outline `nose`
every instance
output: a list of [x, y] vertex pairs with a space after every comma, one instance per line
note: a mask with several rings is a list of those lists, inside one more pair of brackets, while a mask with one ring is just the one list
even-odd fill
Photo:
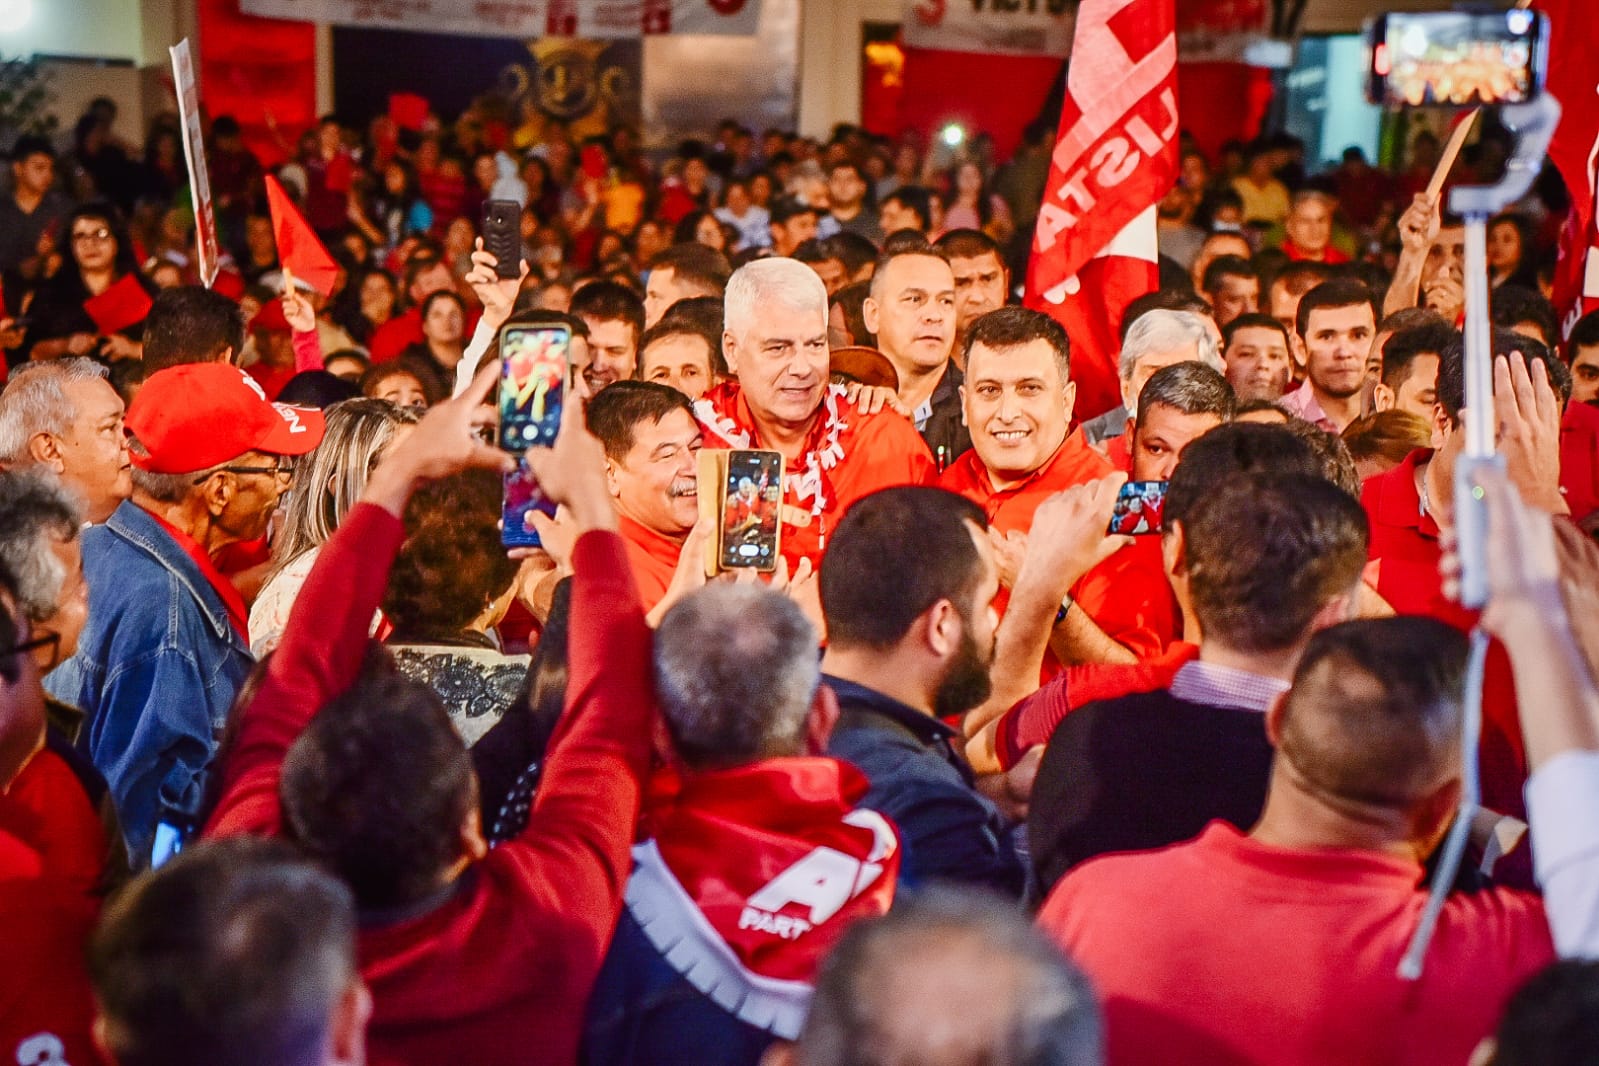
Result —
[[1017, 408], [1016, 397], [1012, 391], [1006, 389], [1001, 391], [997, 412], [999, 420], [1003, 422], [1008, 422], [1015, 416]]

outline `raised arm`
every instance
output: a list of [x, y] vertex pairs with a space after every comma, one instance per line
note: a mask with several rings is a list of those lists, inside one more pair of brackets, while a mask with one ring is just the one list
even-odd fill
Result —
[[455, 394], [461, 394], [470, 387], [482, 358], [494, 341], [500, 329], [510, 318], [518, 292], [530, 271], [526, 259], [521, 261], [519, 277], [511, 279], [502, 279], [496, 274], [497, 257], [484, 249], [482, 239], [478, 238], [471, 258], [473, 266], [466, 278], [482, 306], [483, 312], [456, 371]]

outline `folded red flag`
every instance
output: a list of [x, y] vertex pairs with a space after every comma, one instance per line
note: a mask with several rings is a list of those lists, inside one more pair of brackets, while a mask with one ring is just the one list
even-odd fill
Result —
[[324, 295], [331, 295], [339, 268], [317, 236], [295, 207], [280, 183], [272, 175], [265, 178], [269, 207], [280, 265]]
[[84, 302], [83, 307], [102, 336], [118, 333], [143, 321], [152, 307], [152, 300], [139, 281], [136, 274], [128, 273], [101, 293]]
[[417, 94], [404, 92], [389, 94], [389, 116], [400, 128], [414, 131], [422, 129], [431, 111], [430, 105], [427, 99]]

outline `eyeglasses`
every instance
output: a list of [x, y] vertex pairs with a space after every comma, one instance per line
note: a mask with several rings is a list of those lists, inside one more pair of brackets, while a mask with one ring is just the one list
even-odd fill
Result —
[[[220, 467], [215, 472], [225, 472], [241, 475], [270, 475], [286, 480], [293, 480], [295, 468], [291, 460], [284, 460], [274, 466], [232, 466]], [[195, 479], [194, 484], [198, 485], [204, 482], [209, 475]]]
[[103, 227], [92, 231], [75, 231], [72, 235], [72, 242], [77, 243], [102, 242], [113, 240], [112, 231], [108, 228]]
[[60, 634], [56, 632], [47, 632], [0, 652], [0, 658], [8, 658], [48, 647], [54, 649], [59, 647]]

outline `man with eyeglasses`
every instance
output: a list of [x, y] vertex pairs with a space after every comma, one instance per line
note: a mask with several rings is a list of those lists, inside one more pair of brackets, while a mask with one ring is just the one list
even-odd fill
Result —
[[76, 654], [49, 676], [48, 689], [58, 698], [83, 709], [87, 717], [78, 743], [106, 778], [118, 809], [131, 862], [136, 870], [149, 865], [158, 823], [183, 826], [201, 802], [207, 766], [235, 695], [251, 667], [245, 600], [213, 561], [223, 548], [263, 536], [279, 499], [292, 482], [293, 458], [311, 451], [322, 439], [322, 413], [272, 404], [249, 374], [225, 363], [174, 366], [150, 377], [126, 415], [134, 466], [134, 494], [104, 524], [83, 535], [83, 557], [90, 598], [89, 614]]

